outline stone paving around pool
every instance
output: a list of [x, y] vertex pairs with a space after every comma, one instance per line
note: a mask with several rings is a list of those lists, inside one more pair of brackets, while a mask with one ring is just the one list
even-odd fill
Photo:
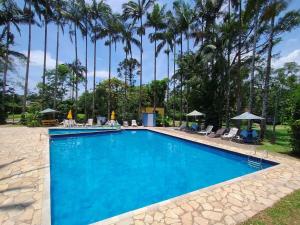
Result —
[[[269, 154], [268, 159], [279, 162], [277, 166], [203, 189], [156, 204], [111, 218], [95, 224], [114, 224], [118, 225], [137, 224], [177, 224], [197, 224], [201, 225], [210, 224], [237, 224], [251, 217], [262, 210], [272, 205], [281, 198], [300, 188], [300, 161], [290, 157], [277, 154]], [[47, 134], [47, 128], [31, 128], [19, 127], [15, 128], [5, 127], [0, 127], [0, 224], [7, 225], [49, 225], [50, 220], [49, 197], [49, 185], [48, 181], [49, 171], [49, 150], [48, 137], [40, 134]], [[202, 143], [246, 154], [253, 154], [255, 147], [230, 142], [177, 131], [169, 128], [150, 128], [156, 131]], [[259, 152], [258, 157], [263, 153]]]

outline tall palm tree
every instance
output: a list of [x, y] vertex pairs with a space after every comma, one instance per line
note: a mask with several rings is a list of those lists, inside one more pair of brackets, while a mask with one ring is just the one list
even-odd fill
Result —
[[10, 50], [10, 45], [13, 44], [14, 40], [14, 36], [12, 32], [11, 33], [12, 26], [20, 35], [20, 29], [19, 25], [27, 23], [28, 19], [26, 16], [24, 16], [22, 11], [18, 6], [13, 0], [9, 0], [5, 1], [1, 1], [0, 8], [0, 14], [1, 19], [0, 26], [4, 26], [3, 27], [2, 33], [3, 37], [6, 36], [6, 40], [2, 42], [4, 43], [5, 41], [5, 46], [3, 50], [4, 54], [4, 58], [3, 63], [4, 61], [3, 76], [2, 85], [3, 85], [2, 89], [3, 99], [6, 93], [7, 75], [7, 73], [9, 68], [10, 60], [10, 56], [14, 56], [20, 58], [24, 58], [24, 55], [19, 53], [15, 51]]
[[96, 37], [98, 39], [102, 39], [106, 37], [107, 37], [107, 39], [105, 43], [109, 48], [109, 68], [108, 87], [109, 85], [108, 97], [107, 118], [110, 119], [111, 103], [111, 56], [112, 52], [111, 52], [113, 43], [116, 47], [116, 43], [121, 40], [122, 25], [121, 20], [121, 16], [118, 14], [109, 14], [104, 24], [104, 26], [97, 32]]
[[[193, 12], [189, 9], [189, 6], [184, 1], [180, 0], [175, 0], [177, 1], [173, 2], [173, 6], [177, 23], [177, 26], [179, 30], [180, 36], [179, 40], [180, 42], [180, 58], [184, 57], [183, 56], [183, 34], [187, 32], [188, 32], [190, 24], [192, 20], [192, 16], [189, 15]], [[182, 124], [183, 106], [183, 74], [181, 69], [180, 78], [180, 125]], [[189, 43], [189, 38], [187, 37], [188, 42]], [[188, 48], [190, 47], [188, 43]]]
[[111, 9], [110, 6], [105, 3], [105, 1], [101, 0], [102, 1], [98, 2], [95, 0], [93, 0], [91, 5], [89, 8], [89, 26], [91, 27], [92, 33], [91, 38], [94, 44], [94, 58], [93, 62], [94, 66], [93, 79], [93, 95], [92, 112], [92, 116], [94, 119], [95, 115], [95, 101], [96, 81], [96, 58], [97, 50], [96, 52], [97, 40], [97, 33], [103, 28], [108, 17], [111, 13]]
[[[135, 34], [136, 28], [131, 24], [125, 22], [127, 21], [123, 21], [122, 29], [121, 34], [121, 40], [124, 46], [125, 57], [126, 63], [128, 60], [128, 56], [129, 54], [131, 60], [133, 58], [132, 53], [132, 44], [139, 48], [139, 49], [141, 48], [141, 44], [139, 40], [134, 37], [134, 32]], [[125, 81], [125, 101], [127, 101], [126, 95], [127, 93], [127, 79], [126, 74], [124, 79]], [[128, 71], [131, 73], [132, 71], [133, 70]], [[129, 75], [132, 77], [132, 74]]]
[[[77, 32], [78, 28], [80, 30], [82, 35], [84, 36], [85, 34], [85, 24], [83, 19], [81, 19], [85, 16], [83, 15], [84, 5], [78, 0], [71, 0], [73, 1], [69, 1], [66, 7], [66, 11], [64, 15], [65, 19], [66, 19], [71, 22], [70, 29], [70, 36], [71, 42], [73, 39], [73, 35], [74, 37], [75, 57], [75, 67], [77, 62], [79, 64], [78, 55]], [[75, 104], [75, 118], [77, 114], [78, 89], [78, 82], [76, 77], [77, 73], [73, 73], [75, 74], [75, 78], [73, 83], [72, 96], [73, 99]], [[75, 100], [74, 97], [74, 89], [75, 91]]]
[[141, 114], [142, 100], [143, 71], [143, 37], [145, 34], [145, 30], [143, 22], [143, 17], [154, 3], [155, 3], [155, 0], [137, 0], [137, 2], [132, 0], [131, 0], [127, 3], [123, 4], [123, 13], [125, 17], [126, 18], [130, 18], [132, 19], [134, 24], [139, 21], [140, 22], [139, 27], [138, 33], [140, 37], [141, 48], [140, 49], [140, 78], [139, 97], [139, 114]]
[[85, 74], [85, 89], [84, 106], [85, 118], [87, 118], [87, 88], [88, 80], [87, 76], [88, 72], [88, 40], [89, 22], [89, 6], [86, 2], [85, 4], [85, 0], [78, 0], [79, 6], [81, 10], [83, 18], [83, 29], [82, 31], [85, 38], [85, 65], [86, 69]]
[[43, 73], [42, 80], [43, 88], [43, 92], [44, 94], [45, 79], [47, 59], [47, 46], [48, 28], [48, 24], [52, 21], [54, 17], [52, 9], [53, 9], [54, 2], [51, 0], [49, 1], [42, 1], [42, 3], [41, 14], [43, 15], [44, 29], [44, 50], [43, 69]]
[[153, 112], [155, 113], [157, 104], [156, 81], [157, 76], [156, 65], [156, 61], [158, 53], [157, 52], [157, 39], [158, 41], [157, 32], [160, 30], [164, 29], [166, 25], [165, 16], [165, 6], [164, 4], [161, 8], [159, 4], [154, 4], [152, 12], [147, 14], [147, 19], [146, 26], [154, 28], [154, 32], [149, 34], [150, 41], [155, 43], [154, 44], [154, 95], [153, 108]]
[[28, 42], [27, 55], [26, 70], [25, 77], [24, 94], [23, 99], [22, 112], [25, 113], [26, 109], [26, 105], [28, 90], [29, 71], [30, 58], [31, 48], [31, 39], [32, 31], [31, 33], [32, 27], [32, 23], [34, 23], [34, 17], [33, 6], [37, 6], [37, 1], [33, 0], [26, 0], [25, 3], [24, 9], [24, 13], [28, 18]]
[[[157, 47], [156, 55], [158, 55], [162, 49], [166, 46], [165, 53], [167, 56], [167, 80], [168, 78], [167, 85], [167, 93], [166, 106], [168, 105], [169, 99], [169, 92], [170, 74], [170, 54], [173, 50], [174, 42], [174, 29], [173, 29], [169, 26], [161, 32], [157, 33], [157, 38], [160, 42]], [[169, 21], [170, 23], [169, 16], [171, 15], [167, 15], [171, 12], [170, 11], [166, 13], [167, 22], [170, 26]]]
[[64, 31], [65, 20], [63, 16], [63, 11], [62, 11], [65, 6], [66, 2], [63, 0], [57, 0], [54, 5], [54, 18], [56, 25], [56, 56], [55, 75], [55, 80], [54, 97], [54, 101], [53, 105], [55, 110], [57, 105], [57, 100], [56, 98], [57, 94], [58, 76], [58, 66], [59, 50], [60, 30]]

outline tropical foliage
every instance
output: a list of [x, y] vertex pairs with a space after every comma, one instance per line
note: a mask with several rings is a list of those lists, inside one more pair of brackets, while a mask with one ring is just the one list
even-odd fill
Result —
[[[261, 123], [263, 137], [267, 123], [273, 123], [274, 131], [278, 123], [290, 124], [299, 118], [299, 66], [293, 62], [272, 69], [273, 56], [277, 53], [273, 49], [281, 40], [283, 34], [292, 30], [300, 24], [300, 10], [288, 10], [289, 0], [205, 0], [195, 0], [191, 1], [175, 0], [172, 4], [162, 5], [154, 0], [131, 0], [122, 5], [123, 13], [115, 13], [105, 1], [63, 0], [50, 1], [36, 0], [0, 0], [0, 24], [1, 28], [0, 41], [1, 101], [0, 122], [4, 122], [7, 114], [11, 109], [12, 95], [18, 100], [18, 111], [22, 105], [23, 114], [28, 110], [29, 102], [38, 102], [43, 108], [50, 107], [66, 112], [70, 108], [79, 113], [84, 113], [86, 118], [102, 114], [109, 118], [112, 111], [116, 111], [119, 119], [141, 118], [142, 107], [153, 106], [154, 111], [159, 107], [165, 107], [168, 118], [182, 122], [187, 112], [195, 109], [207, 114], [206, 122], [216, 126], [229, 125], [232, 116], [247, 110], [267, 118]], [[42, 39], [44, 43], [44, 65], [37, 93], [31, 93], [29, 89], [31, 41], [32, 26], [41, 26], [45, 29]], [[98, 40], [104, 40], [109, 60], [109, 74], [106, 80], [96, 83], [96, 64]], [[22, 87], [25, 93], [15, 93], [8, 81], [7, 72], [14, 70], [18, 58], [23, 61], [25, 72]], [[56, 24], [56, 69], [47, 70], [47, 37], [49, 24]], [[146, 75], [153, 77], [153, 82], [144, 84], [143, 58], [145, 37], [153, 46], [154, 57], [153, 62], [154, 73]], [[68, 35], [74, 46], [74, 57], [72, 62], [59, 63], [60, 40], [62, 35]], [[19, 25], [27, 25], [28, 47], [26, 55], [12, 50], [15, 35], [23, 35]], [[112, 77], [112, 50], [118, 42], [123, 46], [124, 59], [119, 62], [118, 77]], [[157, 81], [157, 56], [164, 52], [166, 56], [166, 79]], [[85, 43], [85, 63], [79, 61], [78, 45], [81, 41]], [[87, 68], [89, 43], [93, 48], [93, 68]], [[88, 70], [93, 72], [93, 89], [88, 92], [87, 85]], [[140, 58], [134, 58], [133, 46], [137, 47]], [[69, 29], [69, 35], [64, 32], [65, 28]], [[79, 89], [81, 82], [85, 91]], [[24, 100], [20, 106], [20, 99]]]

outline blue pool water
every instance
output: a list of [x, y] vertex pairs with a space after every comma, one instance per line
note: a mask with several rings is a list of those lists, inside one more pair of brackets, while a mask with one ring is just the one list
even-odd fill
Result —
[[[92, 223], [177, 196], [227, 180], [251, 173], [258, 170], [247, 165], [247, 157], [210, 147], [186, 141], [176, 138], [144, 130], [145, 131], [124, 131], [116, 133], [112, 133], [51, 139], [50, 152], [51, 187], [51, 216], [53, 225], [80, 225]], [[263, 167], [271, 167], [271, 163], [264, 162]]]
[[94, 132], [98, 132], [110, 130], [116, 130], [112, 128], [81, 128], [83, 129], [77, 128], [70, 128], [60, 129], [62, 128], [57, 129], [53, 128], [55, 129], [49, 129], [49, 133], [50, 135], [54, 135], [71, 134], [83, 133]]

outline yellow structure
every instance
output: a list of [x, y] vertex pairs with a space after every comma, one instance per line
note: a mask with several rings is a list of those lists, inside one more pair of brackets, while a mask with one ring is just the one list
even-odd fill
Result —
[[72, 111], [70, 109], [67, 116], [67, 119], [71, 120], [73, 118], [72, 115]]
[[[164, 108], [160, 108], [158, 107], [157, 106], [156, 111], [162, 118], [164, 116], [165, 112]], [[145, 107], [147, 108], [143, 108], [142, 112], [145, 113], [153, 113], [153, 107]]]

